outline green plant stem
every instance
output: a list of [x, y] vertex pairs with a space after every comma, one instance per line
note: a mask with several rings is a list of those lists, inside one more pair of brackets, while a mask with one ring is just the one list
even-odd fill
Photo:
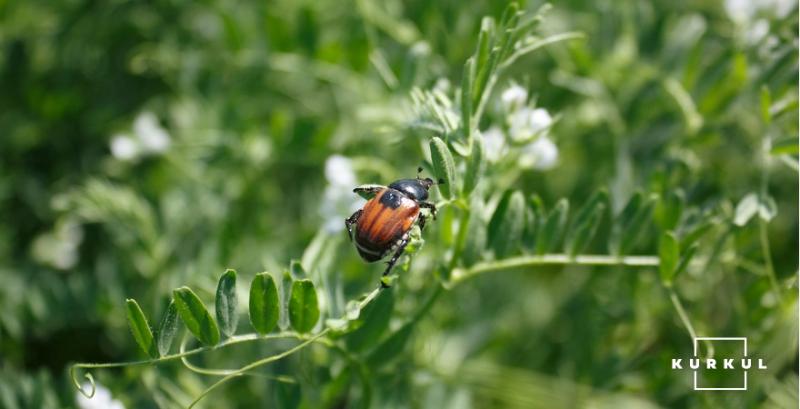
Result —
[[565, 254], [546, 254], [542, 255], [529, 255], [488, 262], [479, 263], [467, 269], [453, 269], [450, 285], [454, 285], [474, 276], [480, 274], [541, 265], [558, 265], [562, 264], [591, 265], [647, 266], [654, 267], [659, 265], [659, 258], [654, 256], [626, 256], [590, 255], [578, 255], [573, 257]]
[[273, 334], [263, 336], [256, 334], [246, 334], [232, 337], [214, 346], [209, 346], [199, 347], [194, 349], [153, 359], [112, 363], [77, 363], [72, 365], [69, 370], [72, 381], [74, 385], [82, 394], [88, 398], [94, 397], [95, 389], [95, 382], [91, 373], [87, 373], [83, 376], [90, 382], [91, 392], [86, 392], [81, 386], [76, 375], [76, 369], [96, 369], [113, 368], [154, 364], [183, 358], [201, 353], [219, 349], [236, 344], [268, 339], [277, 339], [294, 338], [299, 339], [299, 335], [293, 332], [283, 332], [285, 333]]
[[765, 269], [772, 288], [778, 301], [781, 302], [782, 296], [777, 279], [771, 255], [767, 226], [767, 222], [762, 219], [759, 219], [759, 228], [760, 242], [765, 262]]
[[[669, 295], [671, 301], [682, 323], [691, 337], [693, 342], [697, 337], [696, 331], [691, 323], [679, 297], [672, 286], [667, 286], [666, 289]], [[704, 341], [708, 352], [707, 358], [712, 358], [714, 355], [714, 350], [712, 342]]]
[[[239, 369], [213, 369], [200, 367], [193, 364], [189, 361], [187, 356], [181, 356], [181, 361], [186, 368], [196, 373], [213, 376], [226, 376], [235, 372]], [[259, 376], [279, 382], [288, 383], [297, 383], [294, 379], [288, 376], [275, 376], [264, 374], [249, 374], [255, 376]], [[180, 345], [180, 352], [184, 353], [187, 344], [191, 337], [187, 334], [183, 339]]]
[[461, 257], [467, 234], [470, 215], [470, 210], [468, 209], [462, 209], [461, 216], [459, 222], [459, 226], [454, 249], [448, 268], [448, 272], [452, 273], [454, 271], [458, 261]]
[[204, 390], [188, 407], [190, 409], [211, 392], [218, 387], [232, 379], [241, 375], [251, 370], [269, 363], [274, 362], [301, 350], [312, 343], [326, 335], [330, 330], [330, 328], [326, 328], [326, 329], [292, 348], [278, 354], [272, 355], [249, 364], [227, 375]]
[[[782, 301], [782, 295], [778, 284], [770, 250], [767, 221], [759, 215], [759, 237], [767, 275], [778, 302]], [[760, 196], [759, 200], [766, 200], [768, 194], [769, 174], [768, 170], [769, 158], [771, 143], [768, 137], [765, 143], [761, 169], [760, 192]]]
[[[274, 361], [297, 351], [312, 342], [320, 340], [330, 329], [326, 329], [309, 339], [302, 335], [290, 331], [263, 336], [255, 333], [234, 336], [214, 346], [205, 346], [186, 351], [183, 344], [179, 353], [167, 355], [158, 358], [145, 360], [110, 363], [77, 363], [72, 365], [69, 371], [72, 382], [76, 389], [87, 398], [92, 398], [96, 390], [96, 385], [93, 377], [90, 372], [83, 375], [89, 381], [91, 389], [87, 391], [81, 386], [77, 374], [77, 369], [98, 369], [157, 364], [163, 362], [181, 359], [184, 365], [191, 370], [209, 375], [226, 376], [216, 384], [212, 385], [212, 389], [232, 377], [239, 376], [251, 369], [251, 365], [257, 364], [255, 367]], [[185, 359], [190, 356], [223, 348], [240, 343], [271, 339], [285, 339], [290, 338], [306, 341], [285, 352], [261, 360], [242, 368], [234, 370], [218, 370], [201, 368], [193, 365]], [[368, 294], [359, 304], [359, 309], [363, 309], [368, 304], [380, 293], [380, 286]], [[198, 400], [211, 391], [207, 389]], [[286, 381], [280, 379], [275, 380]]]

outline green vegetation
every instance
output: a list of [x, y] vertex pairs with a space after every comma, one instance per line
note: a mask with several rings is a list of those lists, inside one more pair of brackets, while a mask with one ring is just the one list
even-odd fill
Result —
[[[796, 408], [798, 404], [798, 10], [792, 1], [699, 1], [695, 2], [569, 1], [551, 5], [460, 1], [254, 2], [0, 2], [0, 209], [0, 408], [120, 407], [439, 408], [570, 408], [577, 407]], [[414, 176], [419, 165], [427, 176], [445, 181], [430, 191], [440, 211], [422, 230], [414, 227], [406, 253], [380, 291], [382, 263], [364, 264], [344, 231], [344, 219], [365, 202], [351, 189]], [[671, 370], [671, 359], [690, 357], [697, 337], [748, 337], [748, 356], [764, 359], [769, 369], [751, 371], [746, 392], [694, 392], [691, 371]], [[722, 358], [729, 350], [711, 341], [700, 343], [701, 356]], [[730, 372], [703, 372], [707, 384], [730, 383]]]

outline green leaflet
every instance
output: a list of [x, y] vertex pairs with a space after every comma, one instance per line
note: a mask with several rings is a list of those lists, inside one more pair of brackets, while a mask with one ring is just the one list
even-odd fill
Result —
[[479, 133], [476, 133], [473, 138], [473, 142], [472, 151], [467, 159], [465, 177], [464, 175], [463, 194], [466, 196], [470, 194], [476, 187], [480, 180], [483, 168], [483, 140]]
[[486, 246], [487, 236], [487, 228], [485, 220], [483, 218], [483, 210], [484, 206], [482, 198], [476, 193], [470, 203], [469, 216], [466, 228], [467, 230], [462, 255], [462, 259], [465, 265], [469, 266], [481, 260]]
[[545, 220], [540, 224], [535, 241], [536, 254], [543, 254], [551, 250], [556, 247], [563, 233], [568, 215], [569, 203], [564, 197], [557, 202], [557, 204], [550, 212]]
[[303, 333], [311, 331], [318, 320], [320, 315], [316, 291], [313, 283], [309, 280], [299, 280], [294, 282], [293, 281], [291, 294], [289, 302], [289, 316], [292, 327], [298, 332]]
[[216, 345], [220, 339], [220, 334], [217, 325], [197, 295], [189, 287], [182, 287], [173, 291], [173, 298], [179, 315], [189, 331], [202, 343], [208, 346]]
[[472, 101], [472, 90], [475, 74], [475, 61], [473, 56], [466, 61], [462, 75], [461, 90], [461, 111], [462, 127], [467, 138], [473, 131], [471, 122], [473, 108]]
[[174, 337], [178, 329], [178, 315], [176, 306], [174, 300], [170, 300], [170, 303], [164, 313], [157, 332], [157, 345], [159, 354], [163, 356], [168, 354]]
[[503, 197], [495, 210], [489, 224], [489, 240], [491, 245], [495, 252], [496, 257], [501, 258], [505, 257], [509, 255], [519, 248], [525, 223], [525, 200], [523, 194], [518, 191], [508, 191]]
[[236, 270], [228, 269], [221, 277], [218, 283], [216, 294], [215, 306], [216, 316], [221, 330], [223, 334], [229, 337], [235, 334], [238, 323], [236, 286]]
[[277, 287], [274, 280], [270, 274], [264, 272], [256, 275], [251, 284], [250, 290], [249, 307], [250, 322], [255, 330], [261, 334], [266, 334], [272, 331], [276, 326], [278, 322], [280, 314], [280, 305]]
[[632, 248], [647, 225], [646, 220], [650, 217], [653, 207], [654, 197], [649, 197], [645, 198], [641, 192], [637, 192], [631, 198], [615, 220], [609, 241], [609, 247], [611, 254], [618, 256], [625, 255]]
[[608, 196], [605, 190], [599, 190], [590, 198], [577, 214], [566, 237], [566, 250], [569, 255], [574, 256], [583, 251], [594, 235], [601, 220], [608, 200]]
[[688, 268], [689, 263], [698, 249], [698, 245], [695, 244], [688, 247], [685, 252], [681, 255], [680, 260], [672, 275], [672, 280], [674, 281], [676, 277]]
[[437, 137], [432, 137], [430, 144], [431, 158], [435, 176], [443, 180], [444, 184], [439, 185], [440, 191], [444, 197], [449, 198], [457, 191], [455, 175], [455, 164], [451, 153], [445, 142]]
[[663, 230], [674, 230], [677, 226], [682, 214], [685, 200], [685, 197], [683, 191], [678, 189], [679, 190], [670, 191], [656, 203], [653, 214], [657, 225]]
[[158, 358], [158, 353], [151, 330], [144, 314], [138, 304], [134, 299], [127, 299], [126, 302], [128, 323], [135, 340], [143, 352], [152, 358]]

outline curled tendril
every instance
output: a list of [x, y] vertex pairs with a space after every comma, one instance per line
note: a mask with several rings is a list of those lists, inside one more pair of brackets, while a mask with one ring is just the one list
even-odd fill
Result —
[[[270, 335], [248, 334], [234, 336], [214, 346], [205, 346], [185, 351], [185, 339], [182, 344], [179, 353], [162, 356], [158, 358], [137, 361], [110, 363], [77, 363], [72, 365], [69, 370], [71, 380], [74, 386], [84, 397], [91, 398], [95, 395], [96, 387], [95, 381], [90, 372], [83, 375], [88, 381], [91, 389], [88, 391], [81, 385], [77, 371], [79, 369], [116, 368], [132, 366], [157, 364], [157, 363], [175, 360], [181, 360], [184, 365], [191, 370], [209, 375], [223, 376], [225, 377], [206, 390], [192, 405], [193, 405], [213, 389], [234, 377], [245, 375], [250, 370], [267, 363], [275, 361], [296, 352], [314, 342], [322, 342], [330, 327], [311, 337], [288, 331]], [[193, 365], [185, 358], [197, 354], [210, 351], [237, 344], [279, 338], [293, 338], [303, 342], [292, 348], [279, 354], [268, 357], [239, 369], [231, 370], [226, 369], [222, 370], [201, 368]], [[359, 308], [361, 309], [374, 300], [380, 290], [380, 287], [367, 295], [364, 299], [359, 302]], [[291, 383], [297, 382], [293, 378], [285, 376], [266, 376], [278, 382]]]
[[[187, 356], [182, 356], [180, 359], [184, 367], [198, 374], [216, 376], [226, 376], [231, 374], [237, 372], [237, 369], [223, 369], [205, 368], [192, 364]], [[293, 384], [298, 382], [295, 379], [289, 376], [279, 375], [274, 375], [255, 373], [247, 373], [241, 375], [246, 375], [263, 378], [277, 382]], [[290, 333], [286, 333], [284, 334], [277, 334], [255, 339], [265, 339], [270, 338], [274, 339], [285, 338], [292, 338], [301, 339], [298, 334]], [[191, 338], [187, 335], [181, 341], [179, 349], [180, 354], [184, 354], [186, 351], [186, 347], [190, 339]]]
[[221, 385], [234, 378], [242, 375], [251, 370], [269, 363], [274, 362], [292, 354], [302, 349], [325, 336], [330, 330], [330, 328], [326, 328], [319, 333], [308, 338], [301, 343], [283, 352], [258, 360], [240, 368], [229, 374], [205, 389], [188, 407], [188, 409], [192, 408], [211, 392]]
[[94, 379], [92, 375], [88, 372], [83, 375], [88, 381], [91, 388], [88, 393], [84, 388], [79, 382], [76, 376], [76, 369], [81, 365], [73, 365], [70, 369], [70, 376], [75, 387], [81, 394], [87, 398], [91, 399], [95, 395], [96, 389], [96, 384]]

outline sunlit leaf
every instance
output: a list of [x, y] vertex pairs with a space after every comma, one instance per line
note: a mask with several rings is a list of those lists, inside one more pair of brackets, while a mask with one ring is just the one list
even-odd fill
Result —
[[795, 136], [786, 136], [784, 137], [778, 138], [773, 141], [770, 151], [771, 155], [797, 155], [800, 151], [800, 146], [798, 143], [798, 138]]
[[174, 337], [177, 332], [179, 322], [177, 308], [173, 299], [171, 299], [167, 308], [165, 311], [157, 331], [157, 343], [159, 354], [163, 356], [168, 354], [172, 344]]
[[236, 270], [228, 269], [221, 277], [218, 283], [216, 294], [215, 307], [216, 316], [221, 330], [223, 334], [229, 337], [235, 334], [239, 318], [237, 312], [236, 275]]
[[758, 211], [759, 217], [763, 220], [768, 222], [774, 218], [777, 213], [777, 206], [774, 200], [771, 196], [762, 196], [759, 201], [759, 207]]
[[737, 204], [733, 221], [736, 226], [743, 226], [748, 223], [749, 220], [759, 212], [759, 204], [758, 195], [755, 193], [749, 193]]
[[474, 58], [468, 58], [465, 64], [462, 75], [461, 88], [461, 109], [462, 127], [466, 136], [469, 137], [469, 135], [473, 133], [471, 121], [473, 108], [472, 102], [473, 102], [472, 90], [475, 74], [475, 62]]
[[360, 185], [354, 188], [354, 192], [364, 199], [369, 200], [376, 196], [375, 189], [380, 189], [386, 187], [378, 184], [363, 184], [365, 185]]

